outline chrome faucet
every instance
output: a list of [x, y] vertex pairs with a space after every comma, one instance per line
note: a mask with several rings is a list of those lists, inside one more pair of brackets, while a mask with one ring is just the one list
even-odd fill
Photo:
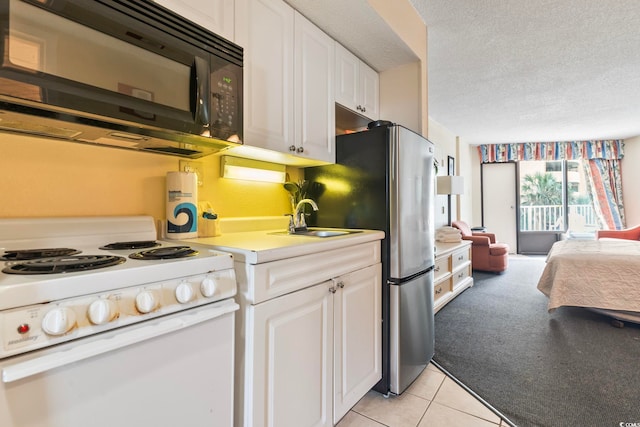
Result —
[[[305, 215], [302, 208], [305, 203], [310, 204], [314, 211], [318, 211], [318, 207], [316, 203], [311, 199], [302, 199], [297, 203], [293, 217], [293, 232], [300, 231], [306, 231], [307, 227], [305, 219]], [[292, 234], [291, 226], [290, 224], [289, 231]]]

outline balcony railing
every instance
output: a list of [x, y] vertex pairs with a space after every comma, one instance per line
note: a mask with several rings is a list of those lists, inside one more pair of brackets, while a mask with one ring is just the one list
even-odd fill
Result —
[[597, 222], [593, 208], [589, 205], [568, 205], [569, 227], [565, 227], [564, 223], [563, 208], [561, 205], [548, 205], [544, 206], [520, 206], [520, 231], [564, 231], [568, 228], [573, 231], [584, 232], [593, 231], [597, 229]]

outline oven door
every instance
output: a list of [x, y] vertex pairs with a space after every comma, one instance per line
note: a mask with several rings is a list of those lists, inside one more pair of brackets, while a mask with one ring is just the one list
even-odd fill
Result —
[[233, 426], [233, 384], [234, 312], [239, 306], [232, 300], [226, 300], [131, 326], [26, 355], [10, 358], [0, 362], [2, 377], [0, 384], [0, 426], [7, 427], [76, 427], [151, 426], [155, 427], [196, 426]]

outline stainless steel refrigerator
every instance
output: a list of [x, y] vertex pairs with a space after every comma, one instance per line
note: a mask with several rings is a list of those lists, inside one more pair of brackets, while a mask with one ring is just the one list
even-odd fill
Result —
[[383, 332], [383, 367], [382, 380], [373, 388], [380, 392], [400, 394], [411, 384], [428, 364], [434, 353], [433, 293], [434, 241], [434, 191], [433, 144], [422, 136], [402, 126], [380, 121], [371, 123], [369, 130], [336, 137], [336, 165], [305, 168], [305, 179], [309, 180], [311, 196], [316, 200], [319, 210], [311, 214], [309, 225], [325, 227], [377, 229], [385, 231], [385, 238], [382, 242], [383, 278], [382, 312]]

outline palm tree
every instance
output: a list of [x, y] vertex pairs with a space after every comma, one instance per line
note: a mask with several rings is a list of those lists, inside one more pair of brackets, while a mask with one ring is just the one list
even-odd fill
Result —
[[526, 175], [521, 186], [521, 204], [529, 206], [534, 205], [562, 205], [562, 183], [558, 181], [552, 174], [536, 172], [534, 175]]
[[[557, 180], [552, 174], [536, 172], [534, 175], [526, 175], [523, 180], [520, 193], [521, 205], [530, 206], [562, 206], [562, 183]], [[542, 210], [536, 209], [533, 217], [535, 230], [548, 230], [557, 229], [563, 226], [557, 221], [562, 221], [562, 214], [553, 210], [547, 211], [543, 214]]]

